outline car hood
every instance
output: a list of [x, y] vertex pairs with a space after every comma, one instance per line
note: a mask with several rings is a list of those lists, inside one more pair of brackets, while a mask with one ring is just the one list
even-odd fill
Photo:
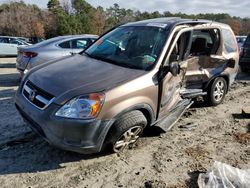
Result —
[[93, 59], [83, 55], [76, 54], [72, 56], [55, 61], [32, 72], [28, 77], [29, 80], [38, 87], [56, 97], [55, 103], [61, 104], [67, 101], [71, 98], [81, 95], [96, 92], [101, 92], [112, 88], [122, 83], [133, 79], [146, 73], [146, 71], [126, 68], [105, 62]]

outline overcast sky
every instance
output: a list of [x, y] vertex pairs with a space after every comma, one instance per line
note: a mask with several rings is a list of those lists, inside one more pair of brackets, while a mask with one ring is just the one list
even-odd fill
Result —
[[[238, 1], [232, 0], [193, 0], [126, 0], [86, 0], [94, 6], [102, 6], [106, 8], [111, 6], [115, 3], [119, 3], [120, 7], [140, 10], [143, 11], [148, 11], [152, 12], [157, 10], [161, 12], [165, 11], [169, 11], [173, 13], [181, 12], [189, 14], [194, 13], [194, 14], [201, 13], [228, 13], [233, 16], [250, 17], [250, 0], [242, 0]], [[36, 4], [42, 8], [46, 8], [48, 0], [23, 0], [24, 2], [32, 4]], [[0, 3], [7, 2], [11, 0], [0, 0]]]

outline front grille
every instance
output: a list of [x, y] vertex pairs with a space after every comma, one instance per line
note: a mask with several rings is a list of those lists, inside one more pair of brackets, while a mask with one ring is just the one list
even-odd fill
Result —
[[22, 93], [25, 98], [32, 104], [38, 108], [43, 110], [44, 109], [53, 101], [54, 97], [54, 96], [44, 91], [33, 84], [32, 82], [28, 81], [24, 84], [23, 88]]

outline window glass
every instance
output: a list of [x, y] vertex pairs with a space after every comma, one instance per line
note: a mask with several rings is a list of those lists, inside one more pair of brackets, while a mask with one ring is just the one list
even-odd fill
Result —
[[222, 29], [222, 32], [224, 41], [224, 45], [226, 49], [226, 50], [228, 53], [237, 52], [237, 45], [235, 40], [235, 36], [233, 34], [231, 30], [227, 29]]
[[21, 43], [23, 42], [16, 40], [18, 39], [10, 39], [10, 41], [8, 41], [12, 44], [23, 45], [25, 43]]
[[101, 38], [92, 45], [85, 53], [94, 58], [108, 62], [118, 65], [138, 69], [148, 70], [152, 68], [157, 60], [162, 50], [164, 44], [168, 35], [168, 33], [162, 28], [157, 27], [141, 26], [123, 26], [116, 29]]
[[9, 43], [9, 42], [8, 38], [0, 38], [0, 43]]
[[75, 49], [85, 49], [88, 45], [88, 39], [75, 39], [77, 40], [72, 40], [72, 48]]
[[63, 42], [58, 45], [62, 48], [70, 49], [71, 47], [71, 43], [70, 45], [71, 41], [65, 41], [67, 42]]

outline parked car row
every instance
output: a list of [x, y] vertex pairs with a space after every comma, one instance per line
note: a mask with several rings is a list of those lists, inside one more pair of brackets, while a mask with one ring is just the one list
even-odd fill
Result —
[[27, 46], [32, 44], [26, 42], [23, 38], [19, 37], [0, 36], [0, 56], [17, 56], [17, 50], [18, 46]]
[[18, 47], [17, 65], [16, 66], [19, 71], [22, 75], [30, 69], [36, 66], [54, 59], [73, 54], [79, 53], [95, 41], [98, 37], [97, 35], [70, 35], [68, 36], [61, 36], [49, 39], [34, 45], [28, 46], [22, 46]]
[[[117, 27], [105, 34], [88, 47], [98, 36], [87, 35], [75, 37], [69, 36], [59, 37], [45, 41], [33, 46], [20, 47], [16, 65], [20, 71], [26, 73], [23, 78], [16, 94], [15, 103], [19, 112], [30, 127], [52, 145], [68, 150], [83, 153], [94, 153], [99, 152], [108, 147], [115, 152], [120, 152], [132, 146], [138, 139], [146, 127], [157, 126], [167, 132], [192, 104], [194, 98], [203, 96], [204, 100], [211, 105], [218, 105], [222, 102], [230, 86], [234, 81], [238, 70], [239, 56], [236, 38], [228, 25], [206, 20], [194, 20], [175, 18], [160, 18], [124, 24]], [[81, 53], [77, 53], [86, 47]], [[51, 60], [57, 57], [61, 58]]]

